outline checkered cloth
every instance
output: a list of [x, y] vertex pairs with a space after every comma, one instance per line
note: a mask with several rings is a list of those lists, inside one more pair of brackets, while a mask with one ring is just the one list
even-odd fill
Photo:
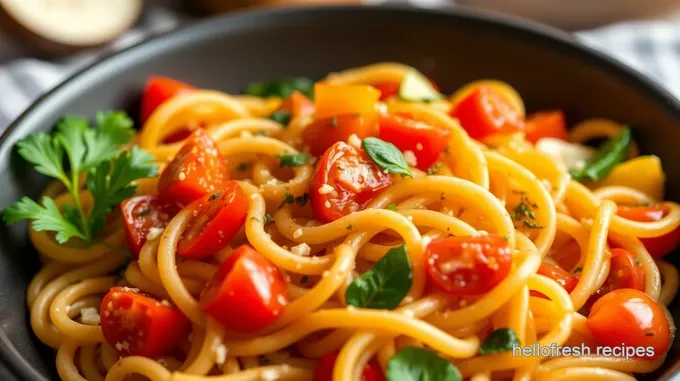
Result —
[[[615, 25], [594, 30], [578, 32], [577, 37], [583, 42], [613, 56], [657, 81], [680, 99], [680, 27], [680, 23], [662, 22], [637, 22]], [[40, 95], [66, 78], [72, 73], [96, 60], [103, 52], [90, 52], [57, 61], [46, 61], [30, 58], [19, 58], [21, 54], [20, 47], [12, 45], [0, 36], [0, 66], [0, 132], [4, 131], [6, 127]], [[157, 7], [147, 11], [136, 27], [104, 49], [107, 53], [137, 43], [149, 35], [169, 31], [185, 21], [181, 16], [167, 8]], [[429, 8], [441, 7], [447, 0], [407, 0], [412, 4]], [[382, 3], [386, 0], [365, 0], [370, 3]]]

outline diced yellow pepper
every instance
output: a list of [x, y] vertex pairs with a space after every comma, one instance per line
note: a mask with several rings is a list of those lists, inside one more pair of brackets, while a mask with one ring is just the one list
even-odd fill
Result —
[[380, 96], [380, 91], [373, 87], [368, 85], [331, 85], [327, 83], [317, 83], [315, 86], [314, 99], [315, 97], [315, 115], [316, 119], [322, 119], [344, 114], [364, 114], [376, 112], [376, 104]]
[[664, 192], [665, 178], [660, 159], [656, 156], [649, 155], [638, 157], [620, 164], [613, 169], [605, 179], [595, 184], [595, 187], [606, 186], [626, 186], [635, 189], [644, 193], [656, 200], [663, 200]]

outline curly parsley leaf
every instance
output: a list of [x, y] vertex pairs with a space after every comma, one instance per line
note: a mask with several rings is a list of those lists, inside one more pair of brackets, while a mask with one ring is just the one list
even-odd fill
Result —
[[27, 137], [17, 143], [18, 153], [28, 162], [35, 165], [35, 170], [40, 173], [59, 180], [63, 183], [69, 186], [70, 182], [64, 170], [62, 162], [63, 150], [62, 146], [54, 139], [49, 135], [45, 133], [38, 133]]
[[130, 152], [123, 152], [113, 160], [103, 162], [88, 173], [86, 184], [93, 196], [94, 206], [89, 216], [89, 223], [93, 231], [99, 231], [103, 226], [105, 216], [110, 212], [112, 208], [124, 200], [134, 195], [137, 187], [131, 183], [137, 179], [155, 177], [158, 171], [158, 167], [153, 161], [152, 155], [134, 146]]
[[52, 199], [48, 197], [44, 197], [41, 205], [27, 197], [23, 197], [3, 211], [3, 219], [6, 224], [11, 224], [24, 219], [32, 220], [32, 226], [37, 231], [50, 231], [56, 233], [56, 239], [58, 243], [62, 244], [74, 237], [85, 239], [86, 237], [82, 234], [77, 226], [63, 215]]
[[[128, 143], [134, 134], [132, 121], [125, 113], [118, 111], [97, 113], [97, 129], [91, 128], [87, 119], [76, 116], [67, 116], [60, 121], [53, 135], [42, 133], [30, 136], [17, 143], [20, 155], [33, 164], [38, 172], [58, 179], [65, 185], [73, 200], [73, 205], [61, 205], [61, 211], [50, 197], [44, 197], [41, 205], [25, 197], [4, 210], [3, 217], [5, 223], [10, 224], [22, 220], [31, 220], [35, 230], [56, 232], [56, 241], [63, 244], [71, 238], [79, 238], [87, 244], [95, 244], [94, 234], [103, 227], [106, 214], [123, 200], [134, 195], [136, 188], [133, 182], [137, 179], [156, 176], [158, 168], [153, 162], [153, 156], [136, 147], [128, 151], [121, 151], [121, 146]], [[86, 186], [93, 196], [93, 204], [88, 217], [80, 202], [80, 192], [79, 177], [87, 172]], [[70, 173], [66, 172], [63, 165], [64, 160], [68, 162]]]

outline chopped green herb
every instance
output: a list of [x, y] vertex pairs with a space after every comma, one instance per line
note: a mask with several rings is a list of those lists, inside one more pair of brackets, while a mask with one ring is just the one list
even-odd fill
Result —
[[254, 131], [253, 136], [267, 136], [267, 132], [263, 130], [255, 132]]
[[274, 217], [267, 213], [264, 217], [264, 223], [266, 224], [274, 222]]
[[525, 198], [515, 207], [514, 212], [513, 219], [517, 220], [521, 220], [525, 217], [528, 217], [532, 219], [536, 219], [536, 215], [532, 208], [532, 204], [528, 202], [528, 199]]
[[408, 257], [406, 246], [402, 245], [391, 249], [369, 270], [356, 279], [347, 287], [345, 295], [347, 304], [361, 308], [386, 309], [392, 310], [396, 308], [409, 291], [413, 278], [411, 264]]
[[541, 229], [545, 227], [544, 225], [540, 225], [535, 223], [535, 222], [528, 220], [524, 220], [523, 223], [526, 227], [534, 229]]
[[288, 204], [292, 204], [295, 202], [295, 198], [292, 194], [288, 193], [286, 193], [284, 197], [284, 198], [279, 206], [279, 209], [283, 207], [284, 205]]
[[634, 260], [637, 265], [641, 265], [641, 263], [639, 259], [640, 258], [635, 257], [635, 258]]
[[300, 278], [300, 284], [305, 285], [307, 284], [309, 279], [308, 276], [305, 275]]
[[270, 119], [285, 126], [287, 126], [292, 118], [291, 112], [280, 110], [276, 111], [269, 115], [269, 119]]
[[276, 156], [280, 161], [279, 166], [280, 168], [289, 167], [297, 167], [306, 164], [310, 161], [310, 157], [304, 153], [299, 153], [295, 154], [277, 154]]
[[630, 128], [625, 127], [618, 136], [610, 139], [600, 147], [594, 156], [586, 162], [584, 167], [577, 169], [573, 169], [569, 172], [573, 178], [578, 181], [590, 180], [591, 181], [597, 181], [601, 180], [608, 175], [611, 170], [619, 163], [624, 161], [633, 142]]
[[396, 354], [392, 356], [388, 362], [386, 370], [386, 378], [390, 381], [461, 381], [463, 378], [457, 367], [449, 361], [439, 356], [434, 352], [424, 348], [411, 347], [407, 347], [399, 350]]
[[295, 90], [299, 91], [308, 97], [313, 98], [314, 81], [310, 78], [298, 77], [290, 77], [288, 78], [283, 78], [256, 82], [251, 84], [246, 88], [245, 93], [254, 96], [264, 98], [273, 97], [288, 98]]
[[373, 137], [369, 137], [362, 140], [363, 147], [371, 159], [381, 168], [392, 174], [401, 174], [406, 176], [413, 177], [408, 165], [405, 160], [401, 151], [391, 143], [386, 142], [378, 138]]
[[329, 126], [332, 127], [337, 127], [338, 124], [338, 120], [337, 116], [333, 116], [329, 121]]
[[433, 175], [435, 174], [442, 168], [443, 164], [444, 163], [438, 162], [437, 163], [432, 166], [433, 167], [428, 168], [427, 173], [429, 175]]
[[582, 266], [577, 266], [573, 271], [574, 273], [578, 273], [582, 272], [583, 268]]
[[347, 230], [352, 230], [352, 225], [351, 224], [347, 226]]
[[256, 217], [251, 217], [251, 220], [258, 222], [260, 222], [260, 220]]
[[511, 351], [514, 347], [519, 345], [519, 341], [514, 331], [510, 328], [501, 328], [492, 332], [481, 344], [479, 350], [480, 355], [484, 356], [497, 353]]
[[295, 197], [295, 203], [302, 207], [303, 206], [305, 206], [310, 199], [311, 201], [311, 196], [307, 193], [305, 193], [301, 196]]
[[388, 205], [387, 208], [388, 209], [392, 211], [397, 211], [399, 210], [398, 206], [392, 203]]
[[440, 199], [440, 200], [444, 200], [446, 199], [445, 197], [445, 193], [443, 192], [441, 192]]
[[655, 336], [655, 333], [653, 332], [646, 332], [646, 336], [651, 336], [649, 337], [654, 336]]
[[221, 190], [214, 193], [214, 194], [210, 196], [209, 201], [214, 201], [223, 193]]

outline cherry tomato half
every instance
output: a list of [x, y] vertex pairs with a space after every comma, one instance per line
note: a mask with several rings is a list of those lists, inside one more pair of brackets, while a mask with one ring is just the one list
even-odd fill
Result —
[[197, 129], [191, 135], [172, 161], [168, 165], [161, 175], [158, 182], [159, 194], [163, 199], [181, 202], [187, 204], [207, 194], [219, 190], [228, 178], [228, 172], [226, 161], [219, 151], [214, 141], [201, 129]]
[[467, 132], [470, 137], [479, 140], [491, 135], [500, 133], [503, 134], [513, 133], [524, 128], [524, 122], [518, 112], [503, 97], [487, 86], [479, 86], [452, 109], [451, 116], [458, 119], [461, 125]]
[[547, 137], [567, 140], [567, 126], [564, 114], [561, 110], [553, 110], [551, 111], [544, 111], [535, 113], [528, 118], [525, 124], [525, 135], [527, 140], [535, 144], [539, 139]]
[[122, 202], [120, 206], [126, 229], [126, 234], [129, 245], [134, 254], [138, 255], [146, 242], [146, 238], [151, 228], [164, 229], [174, 216], [181, 208], [178, 204], [165, 202], [156, 196], [148, 195], [143, 195], [130, 198]]
[[635, 256], [627, 250], [622, 248], [611, 248], [610, 269], [609, 274], [603, 285], [587, 301], [586, 306], [591, 306], [604, 295], [617, 289], [634, 289], [644, 291], [645, 285], [644, 273], [639, 264], [637, 264]]
[[379, 138], [392, 143], [402, 151], [409, 150], [413, 152], [417, 160], [417, 167], [422, 170], [426, 170], [432, 166], [447, 146], [449, 141], [450, 130], [415, 120], [409, 115], [404, 114], [380, 116], [380, 123]]
[[199, 259], [204, 258], [227, 246], [244, 224], [247, 214], [248, 200], [244, 192], [236, 181], [227, 181], [220, 190], [211, 195], [207, 195], [195, 202], [190, 207], [194, 207], [194, 216], [185, 230], [177, 248], [179, 254], [186, 257]]
[[458, 296], [483, 294], [498, 285], [510, 272], [512, 261], [511, 249], [503, 237], [493, 234], [473, 237], [450, 237], [433, 240], [426, 249], [426, 266], [428, 274], [436, 286], [447, 293]]
[[638, 348], [653, 347], [653, 353], [635, 354], [634, 357], [651, 358], [659, 358], [665, 355], [669, 347], [671, 336], [668, 320], [662, 308], [642, 291], [631, 289], [619, 289], [606, 294], [594, 304], [587, 319], [586, 324], [597, 343], [603, 346], [608, 346], [612, 347], [624, 345], [631, 348]]
[[187, 84], [167, 77], [157, 76], [152, 76], [147, 81], [142, 101], [141, 112], [141, 120], [142, 124], [145, 123], [148, 118], [158, 106], [176, 95], [193, 91], [197, 88]]
[[[383, 172], [368, 156], [362, 149], [354, 147], [343, 142], [338, 142], [329, 148], [318, 163], [311, 183], [309, 193], [311, 197], [311, 203], [316, 219], [325, 222], [329, 222], [356, 211], [363, 209], [376, 193], [391, 184], [391, 177]], [[327, 189], [330, 186], [332, 190]]]
[[378, 132], [378, 122], [377, 115], [373, 113], [365, 115], [357, 114], [348, 114], [336, 116], [324, 119], [317, 119], [304, 129], [302, 133], [302, 138], [305, 145], [309, 146], [311, 154], [315, 156], [321, 156], [330, 147], [337, 142], [341, 141], [346, 142], [353, 133], [360, 139], [368, 137], [377, 136]]
[[[650, 238], [641, 238], [640, 240], [645, 246], [652, 257], [658, 259], [670, 253], [680, 246], [680, 227], [662, 236]], [[620, 216], [634, 221], [643, 222], [652, 222], [660, 220], [669, 213], [669, 207], [662, 205], [655, 205], [651, 206], [641, 206], [637, 207], [625, 206], [619, 206], [617, 213]]]
[[[539, 268], [537, 274], [545, 276], [555, 281], [559, 284], [569, 293], [571, 293], [577, 285], [579, 281], [579, 277], [575, 275], [564, 270], [560, 267], [549, 263], [543, 262]], [[531, 291], [532, 296], [546, 297], [542, 293], [533, 291]]]
[[133, 355], [150, 357], [161, 356], [178, 345], [188, 335], [190, 327], [190, 320], [176, 307], [172, 306], [166, 301], [161, 301], [150, 295], [133, 288], [121, 287], [114, 287], [107, 293], [102, 302], [100, 310], [101, 326], [106, 341], [117, 350], [120, 355], [124, 356]]
[[[330, 354], [323, 357], [319, 362], [316, 367], [313, 378], [313, 381], [333, 381], [333, 371], [338, 355], [336, 354]], [[384, 381], [386, 380], [380, 367], [373, 360], [366, 365], [362, 371], [361, 381]]]
[[230, 254], [214, 276], [208, 283], [202, 293], [200, 299], [201, 309], [229, 329], [242, 333], [254, 333], [274, 323], [287, 303], [286, 285], [282, 273], [271, 261], [248, 245], [243, 245]]

